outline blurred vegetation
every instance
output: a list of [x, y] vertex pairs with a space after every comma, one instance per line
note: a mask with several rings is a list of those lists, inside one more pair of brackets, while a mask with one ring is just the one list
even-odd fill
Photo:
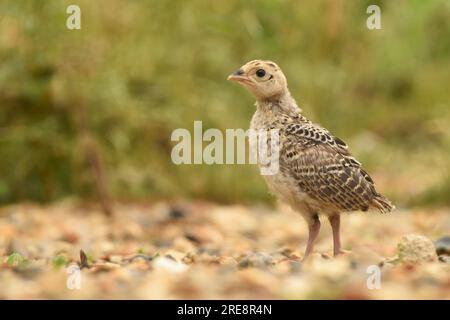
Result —
[[[0, 199], [2, 203], [29, 200], [46, 202], [69, 196], [89, 199], [99, 191], [122, 200], [188, 197], [199, 197], [224, 202], [268, 201], [270, 197], [256, 167], [248, 165], [173, 165], [170, 158], [172, 129], [183, 127], [193, 130], [193, 120], [203, 120], [203, 128], [247, 128], [254, 109], [252, 97], [241, 88], [224, 80], [229, 73], [249, 60], [257, 58], [270, 59], [278, 62], [287, 75], [291, 91], [308, 117], [326, 127], [350, 144], [352, 151], [375, 177], [380, 189], [399, 205], [424, 204], [450, 204], [450, 127], [449, 89], [450, 77], [450, 3], [445, 0], [419, 1], [239, 1], [183, 0], [119, 1], [1, 0], [0, 8]], [[82, 30], [66, 30], [66, 6], [77, 3], [82, 10]], [[382, 12], [382, 30], [368, 30], [366, 7], [371, 4], [379, 4]]]

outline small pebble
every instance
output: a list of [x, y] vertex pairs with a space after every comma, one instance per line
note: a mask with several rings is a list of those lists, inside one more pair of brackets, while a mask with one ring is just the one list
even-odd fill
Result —
[[436, 248], [436, 253], [439, 255], [450, 255], [450, 236], [445, 236], [435, 241], [434, 244]]
[[398, 249], [398, 255], [401, 262], [406, 263], [410, 263], [414, 264], [419, 263], [432, 262], [437, 260], [436, 250], [434, 245], [432, 241], [424, 236], [420, 235], [410, 234], [402, 237], [397, 247]]
[[179, 207], [172, 207], [169, 212], [169, 214], [170, 218], [175, 219], [181, 219], [185, 217], [185, 211]]
[[254, 267], [257, 268], [266, 268], [272, 265], [273, 265], [273, 258], [270, 256], [264, 253], [256, 252], [258, 253], [251, 253], [244, 256], [239, 259], [238, 258], [240, 268]]
[[189, 268], [188, 267], [187, 265], [183, 263], [179, 263], [172, 259], [165, 257], [160, 257], [156, 259], [155, 258], [154, 265], [155, 269], [160, 269], [168, 271], [174, 273], [180, 273], [185, 271]]

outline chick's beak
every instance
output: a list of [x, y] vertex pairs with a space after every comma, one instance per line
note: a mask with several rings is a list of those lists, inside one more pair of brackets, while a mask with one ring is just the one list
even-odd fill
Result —
[[240, 82], [241, 81], [248, 79], [245, 73], [242, 69], [238, 69], [227, 77], [227, 80], [231, 80]]

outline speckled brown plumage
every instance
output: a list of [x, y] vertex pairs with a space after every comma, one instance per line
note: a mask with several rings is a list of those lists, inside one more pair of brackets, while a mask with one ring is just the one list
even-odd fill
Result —
[[361, 164], [351, 155], [345, 142], [334, 136], [327, 130], [313, 123], [304, 117], [288, 90], [286, 78], [279, 67], [274, 62], [268, 61], [254, 60], [246, 64], [228, 78], [238, 81], [255, 95], [257, 109], [251, 121], [251, 128], [257, 130], [279, 129], [280, 140], [279, 173], [264, 177], [273, 193], [303, 215], [308, 224], [310, 233], [305, 258], [312, 250], [314, 242], [320, 227], [319, 214], [327, 215], [333, 228], [335, 254], [340, 254], [339, 219], [339, 213], [349, 211], [366, 211], [373, 207], [382, 212], [390, 212], [393, 208], [392, 204], [383, 196], [377, 192], [372, 178], [361, 168]]

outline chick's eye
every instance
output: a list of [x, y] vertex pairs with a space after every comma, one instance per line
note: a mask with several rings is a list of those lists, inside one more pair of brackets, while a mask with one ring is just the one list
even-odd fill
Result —
[[256, 71], [256, 75], [261, 78], [265, 76], [266, 74], [265, 70], [263, 69], [259, 69]]

